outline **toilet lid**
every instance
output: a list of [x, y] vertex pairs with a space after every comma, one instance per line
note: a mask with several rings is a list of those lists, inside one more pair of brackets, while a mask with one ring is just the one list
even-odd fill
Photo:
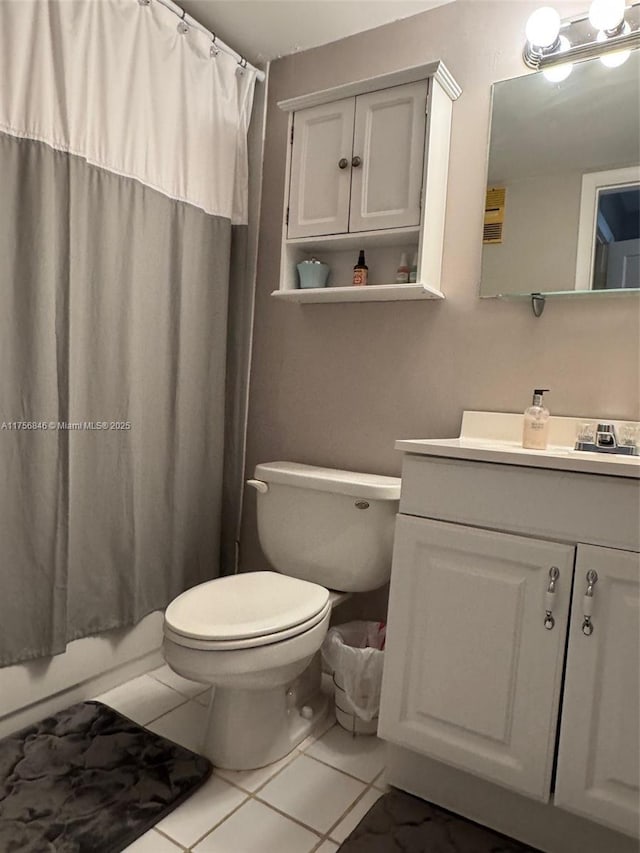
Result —
[[329, 590], [319, 585], [273, 572], [250, 572], [216, 579], [199, 585], [183, 593], [170, 604], [165, 613], [165, 624], [176, 633], [193, 639], [231, 641], [268, 636], [310, 621], [326, 608], [329, 601]]

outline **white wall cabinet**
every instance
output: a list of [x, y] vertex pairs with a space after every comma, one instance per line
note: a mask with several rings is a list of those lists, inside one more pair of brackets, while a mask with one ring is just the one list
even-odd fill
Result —
[[355, 105], [355, 97], [299, 111], [294, 115], [289, 206], [287, 229], [289, 238], [314, 236], [347, 232], [349, 227], [349, 212], [351, 192], [351, 167]]
[[425, 142], [427, 84], [424, 80], [294, 112], [288, 223], [287, 236], [292, 238], [377, 230], [419, 225]]
[[[407, 454], [404, 461], [402, 495], [395, 537], [379, 735], [396, 745], [533, 799], [553, 811], [564, 809], [637, 839], [640, 827], [640, 553], [626, 544], [638, 540], [637, 515], [634, 530], [617, 529], [622, 548], [609, 547], [615, 529], [591, 498], [600, 479], [622, 519], [626, 504], [638, 505], [637, 482], [624, 478], [541, 470]], [[514, 500], [521, 511], [510, 531]], [[571, 530], [563, 537], [562, 520], [566, 515]], [[478, 491], [478, 473], [482, 481], [493, 488]], [[597, 572], [597, 581], [589, 588], [589, 572]], [[543, 500], [534, 500], [544, 479]]]
[[[280, 102], [279, 106], [290, 113], [289, 142], [283, 222], [280, 285], [273, 295], [285, 300], [303, 302], [340, 301], [388, 301], [400, 299], [442, 298], [440, 287], [452, 106], [461, 91], [443, 64], [438, 62]], [[329, 265], [331, 272], [327, 288], [300, 289], [296, 264], [313, 256]], [[352, 287], [352, 271], [360, 249], [365, 249], [370, 283], [365, 287]], [[416, 255], [416, 282], [398, 284], [395, 280], [402, 252], [410, 265]]]

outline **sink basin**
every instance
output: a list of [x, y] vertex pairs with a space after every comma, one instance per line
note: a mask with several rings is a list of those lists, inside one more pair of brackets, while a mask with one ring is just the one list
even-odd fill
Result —
[[[539, 468], [549, 468], [578, 472], [640, 478], [640, 457], [619, 454], [578, 451], [574, 449], [576, 435], [580, 424], [599, 419], [581, 417], [575, 418], [550, 416], [549, 445], [545, 451], [524, 449], [521, 445], [523, 414], [464, 411], [460, 436], [456, 438], [442, 439], [415, 439], [400, 440], [395, 443], [396, 449], [406, 452], [443, 457], [474, 460]], [[611, 421], [618, 432], [629, 422]]]

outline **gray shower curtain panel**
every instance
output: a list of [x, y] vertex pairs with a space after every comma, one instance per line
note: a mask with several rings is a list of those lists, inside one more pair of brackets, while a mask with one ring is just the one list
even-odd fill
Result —
[[135, 623], [147, 613], [163, 607], [183, 589], [217, 575], [219, 566], [229, 268], [233, 230], [228, 219], [218, 217], [44, 144], [0, 133], [0, 468], [3, 486], [0, 500], [0, 666], [61, 652], [70, 640]]

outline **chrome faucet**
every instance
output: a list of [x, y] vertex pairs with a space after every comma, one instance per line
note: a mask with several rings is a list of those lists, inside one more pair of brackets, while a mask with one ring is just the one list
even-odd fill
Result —
[[614, 424], [604, 422], [602, 423], [598, 423], [596, 433], [596, 444], [598, 448], [606, 449], [609, 450], [618, 447], [618, 442]]
[[575, 450], [582, 451], [640, 456], [640, 450], [635, 442], [626, 443], [624, 433], [622, 444], [619, 443], [614, 424], [606, 422], [598, 423], [594, 434], [592, 425], [584, 424], [589, 429], [583, 429], [579, 434], [575, 446]]

